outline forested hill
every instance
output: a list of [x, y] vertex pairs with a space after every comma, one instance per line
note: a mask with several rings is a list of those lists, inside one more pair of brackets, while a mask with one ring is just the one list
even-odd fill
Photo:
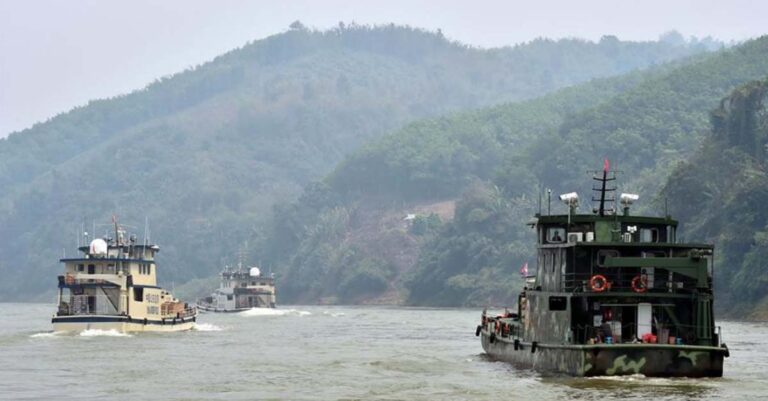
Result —
[[448, 41], [440, 34], [400, 26], [365, 27], [353, 26], [318, 32], [293, 24], [293, 30], [245, 45], [206, 64], [158, 81], [129, 95], [92, 102], [0, 141], [0, 300], [29, 298], [53, 289], [58, 259], [65, 251], [72, 255], [78, 226], [107, 221], [115, 213], [123, 223], [141, 227], [146, 217], [150, 220], [152, 239], [160, 243], [161, 279], [177, 283], [214, 273], [244, 247], [254, 264], [260, 257], [245, 244], [271, 212], [272, 205], [294, 198], [306, 183], [329, 172], [344, 156], [364, 143], [413, 120], [452, 111], [535, 97], [555, 89], [597, 77], [618, 74], [704, 51], [702, 45], [677, 45], [666, 42], [627, 43], [608, 36], [598, 43], [575, 40], [540, 40], [510, 48], [483, 50]]
[[[709, 129], [709, 112], [723, 96], [741, 83], [768, 75], [768, 37], [763, 37], [685, 64], [577, 86], [538, 99], [418, 122], [381, 139], [350, 156], [323, 182], [309, 186], [300, 201], [280, 207], [270, 235], [263, 242], [262, 248], [273, 252], [271, 262], [284, 267], [283, 294], [304, 301], [322, 300], [346, 302], [365, 301], [363, 294], [354, 290], [363, 286], [381, 299], [428, 305], [513, 304], [519, 267], [526, 261], [535, 266], [532, 237], [524, 224], [535, 212], [539, 190], [552, 187], [554, 194], [577, 191], [588, 200], [592, 183], [584, 171], [600, 167], [603, 158], [608, 157], [623, 174], [619, 189], [642, 194], [638, 207], [651, 214], [662, 211], [657, 195], [676, 163], [693, 154]], [[418, 215], [411, 224], [402, 221], [408, 214]]]
[[704, 142], [690, 159], [678, 165], [664, 187], [665, 196], [670, 200], [670, 211], [681, 220], [684, 239], [716, 243], [715, 278], [720, 297], [718, 301], [721, 307], [739, 315], [765, 319], [768, 315], [768, 206], [768, 169], [766, 165], [768, 140], [768, 114], [765, 103], [768, 92], [768, 79], [761, 79], [737, 88], [710, 113], [712, 127]]

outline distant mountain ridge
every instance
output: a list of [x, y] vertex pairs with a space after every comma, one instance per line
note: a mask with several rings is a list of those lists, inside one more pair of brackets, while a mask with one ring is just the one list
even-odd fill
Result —
[[252, 264], [263, 258], [247, 245], [272, 213], [272, 206], [295, 198], [305, 184], [328, 173], [343, 157], [369, 141], [416, 119], [533, 97], [592, 78], [619, 74], [703, 52], [702, 46], [679, 46], [658, 42], [633, 43], [607, 38], [597, 43], [575, 40], [540, 40], [511, 48], [482, 50], [447, 41], [441, 34], [395, 25], [376, 27], [355, 26], [325, 31], [297, 29], [254, 42], [197, 67], [159, 81], [129, 95], [96, 101], [0, 140], [0, 274], [0, 300], [27, 299], [52, 291], [59, 255], [74, 251], [76, 227], [117, 214], [124, 223], [140, 224], [148, 217], [154, 238], [161, 246], [159, 257], [161, 280], [178, 283], [213, 274], [242, 247], [248, 249]]
[[[533, 238], [524, 225], [536, 211], [537, 198], [544, 188], [552, 188], [555, 194], [576, 191], [587, 197], [590, 181], [584, 171], [599, 166], [607, 156], [622, 172], [619, 189], [642, 194], [637, 213], [662, 214], [664, 201], [657, 195], [677, 163], [693, 155], [709, 129], [709, 111], [718, 104], [722, 96], [745, 82], [768, 75], [768, 37], [761, 37], [730, 49], [697, 58], [689, 62], [571, 87], [536, 99], [416, 122], [351, 154], [321, 183], [310, 185], [297, 203], [280, 206], [271, 233], [261, 247], [273, 251], [270, 262], [283, 267], [285, 295], [306, 303], [319, 299], [356, 300], [344, 297], [344, 281], [364, 282], [371, 293], [400, 292], [400, 301], [418, 305], [461, 305], [512, 304], [519, 284], [518, 270], [526, 261], [534, 265]], [[412, 244], [401, 252], [418, 254], [417, 261], [408, 266], [391, 266], [392, 255], [381, 256], [368, 251], [366, 245], [349, 239], [360, 223], [354, 216], [410, 213], [420, 205], [455, 200], [455, 217], [440, 222], [418, 235], [403, 226], [382, 223], [366, 234], [372, 244], [398, 235], [402, 244]], [[563, 206], [553, 202], [556, 211]], [[583, 208], [592, 209], [586, 200]]]

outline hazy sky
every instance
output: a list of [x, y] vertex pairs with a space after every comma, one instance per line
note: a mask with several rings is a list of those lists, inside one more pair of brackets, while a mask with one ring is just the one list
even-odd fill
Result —
[[286, 30], [291, 22], [297, 19], [312, 27], [325, 28], [336, 25], [340, 21], [362, 23], [398, 23], [433, 29], [441, 28], [447, 37], [478, 46], [489, 47], [508, 45], [528, 41], [537, 37], [576, 37], [596, 39], [605, 34], [613, 34], [622, 39], [655, 39], [663, 32], [675, 29], [687, 36], [710, 36], [727, 41], [756, 37], [768, 31], [768, 2], [739, 0], [710, 0], [688, 1], [662, 0], [626, 1], [617, 0], [435, 1], [402, 0], [368, 1], [331, 0], [327, 1], [157, 0], [67, 0], [0, 0], [0, 137], [86, 103], [90, 99], [108, 97], [140, 88], [155, 79], [203, 62], [249, 41]]

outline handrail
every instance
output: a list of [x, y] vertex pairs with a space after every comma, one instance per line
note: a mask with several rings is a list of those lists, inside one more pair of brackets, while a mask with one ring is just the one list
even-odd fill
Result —
[[[688, 344], [695, 344], [699, 340], [695, 336], [697, 325], [680, 324], [678, 325], [672, 324], [668, 326], [662, 325], [661, 330], [667, 330], [666, 334], [669, 338], [682, 339], [682, 342]], [[584, 344], [588, 343], [589, 338], [595, 338], [601, 328], [586, 324], [588, 325], [577, 325], [574, 329], [574, 335], [573, 340], [577, 343]], [[634, 328], [636, 327], [636, 323], [621, 324], [621, 332], [623, 337], [626, 329], [630, 329], [626, 332], [634, 332]], [[635, 339], [631, 342], [642, 341], [637, 336], [638, 333], [634, 333]], [[622, 338], [618, 338], [614, 335], [614, 342], [621, 342]], [[657, 337], [660, 337], [659, 329], [657, 326]], [[613, 326], [610, 327], [613, 331]]]
[[62, 316], [81, 315], [85, 314], [110, 315], [119, 315], [120, 313], [107, 295], [84, 295], [71, 295], [67, 300], [63, 299], [58, 306], [57, 315]]
[[[663, 278], [656, 276], [652, 282], [648, 282], [645, 292], [661, 293], [662, 292], [671, 293], [688, 292], [696, 289], [696, 280], [686, 277], [679, 277], [675, 280], [669, 281], [668, 276]], [[589, 285], [589, 281], [594, 275], [590, 273], [566, 273], [561, 276], [561, 285], [564, 291], [569, 292], [591, 292]], [[600, 271], [599, 273], [594, 273], [604, 276], [610, 284], [608, 291], [614, 291], [621, 290], [634, 291], [632, 287], [632, 281], [635, 277], [644, 275], [638, 274], [628, 274], [621, 272]]]

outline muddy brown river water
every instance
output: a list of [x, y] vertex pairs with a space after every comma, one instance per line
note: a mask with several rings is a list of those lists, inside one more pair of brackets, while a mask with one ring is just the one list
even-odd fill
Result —
[[768, 323], [720, 322], [731, 356], [726, 361], [723, 379], [657, 379], [634, 377], [586, 379], [544, 375], [490, 360], [485, 356], [474, 332], [480, 310], [366, 307], [287, 306], [275, 311], [250, 311], [238, 314], [204, 314], [199, 317], [197, 330], [183, 333], [122, 335], [112, 332], [89, 331], [77, 334], [51, 333], [50, 318], [55, 306], [46, 304], [0, 304], [0, 400], [215, 400], [287, 399], [476, 400], [751, 400], [768, 399]]

